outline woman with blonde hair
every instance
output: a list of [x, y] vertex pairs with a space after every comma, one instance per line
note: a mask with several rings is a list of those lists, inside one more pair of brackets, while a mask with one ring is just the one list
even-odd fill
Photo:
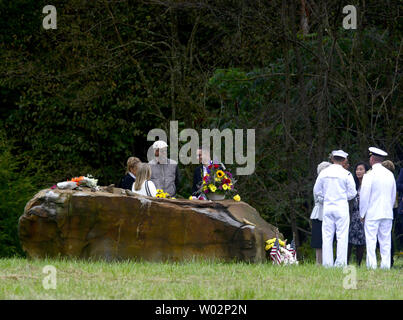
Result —
[[139, 158], [135, 157], [129, 157], [127, 161], [127, 165], [126, 174], [121, 180], [118, 186], [119, 188], [131, 190], [136, 179], [136, 173], [138, 165], [142, 163], [141, 162]]
[[151, 169], [150, 165], [146, 163], [143, 163], [138, 166], [136, 180], [133, 186], [132, 190], [133, 192], [141, 195], [155, 197], [157, 193], [155, 185], [150, 179], [151, 177]]

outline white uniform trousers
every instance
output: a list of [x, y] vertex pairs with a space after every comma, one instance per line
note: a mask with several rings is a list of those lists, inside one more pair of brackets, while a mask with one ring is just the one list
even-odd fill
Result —
[[[333, 266], [343, 266], [347, 265], [348, 240], [349, 226], [349, 220], [350, 220], [348, 208], [345, 210], [341, 210], [329, 212], [324, 212], [323, 216], [322, 227], [322, 262], [323, 266], [331, 267]], [[333, 241], [335, 232], [336, 233], [337, 245], [336, 261], [334, 263], [333, 252]]]
[[390, 265], [391, 259], [390, 255], [391, 253], [391, 233], [393, 221], [392, 219], [380, 219], [376, 220], [365, 220], [364, 227], [366, 242], [367, 255], [366, 260], [367, 267], [373, 269], [377, 268], [376, 248], [377, 238], [379, 243], [381, 258], [381, 268], [390, 269]]

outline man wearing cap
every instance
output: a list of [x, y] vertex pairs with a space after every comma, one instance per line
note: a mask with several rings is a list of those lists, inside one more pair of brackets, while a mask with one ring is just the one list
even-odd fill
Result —
[[179, 183], [180, 178], [179, 174], [179, 170], [177, 162], [167, 157], [167, 150], [168, 144], [164, 141], [160, 140], [153, 143], [154, 156], [155, 158], [150, 161], [149, 162], [152, 171], [151, 178], [157, 189], [163, 189], [163, 191], [168, 193], [171, 197], [175, 196]]
[[390, 269], [391, 257], [390, 259], [391, 247], [391, 234], [393, 219], [393, 207], [396, 197], [396, 183], [393, 174], [381, 164], [387, 154], [385, 151], [374, 147], [369, 147], [370, 157], [369, 163], [373, 169], [364, 175], [361, 186], [360, 199], [360, 214], [361, 218], [364, 222], [364, 229], [366, 240], [367, 255], [366, 262], [368, 268], [377, 269], [376, 248], [377, 239], [378, 239], [381, 256], [381, 263], [380, 267], [386, 269]]
[[[333, 164], [321, 171], [316, 181], [314, 188], [314, 195], [323, 206], [322, 235], [322, 264], [327, 267], [338, 266], [343, 266], [347, 265], [348, 240], [349, 224], [349, 208], [348, 201], [354, 198], [357, 192], [352, 174], [343, 167], [346, 163], [348, 154], [341, 150], [336, 150], [332, 152], [332, 160]], [[333, 252], [333, 241], [335, 232], [337, 240], [337, 249], [336, 260], [334, 263]]]

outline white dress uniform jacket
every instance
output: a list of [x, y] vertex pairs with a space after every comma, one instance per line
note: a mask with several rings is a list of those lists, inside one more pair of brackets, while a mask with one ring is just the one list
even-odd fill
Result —
[[381, 268], [390, 269], [391, 238], [391, 234], [393, 219], [393, 208], [396, 197], [396, 183], [393, 174], [379, 163], [372, 165], [372, 170], [366, 173], [363, 178], [361, 186], [360, 199], [360, 214], [361, 218], [365, 218], [364, 227], [367, 251], [367, 268], [377, 269], [376, 250], [376, 243], [378, 238], [380, 248], [381, 258]]
[[[349, 208], [348, 201], [354, 198], [357, 193], [355, 183], [351, 173], [338, 164], [333, 164], [320, 173], [316, 181], [314, 188], [314, 194], [323, 204], [322, 241], [323, 266], [343, 266], [347, 264], [348, 237], [349, 223]], [[333, 259], [333, 240], [335, 231], [337, 239], [337, 257], [335, 263]]]
[[361, 218], [365, 218], [366, 221], [384, 219], [393, 219], [393, 208], [396, 198], [396, 183], [393, 174], [381, 164], [378, 163], [373, 165], [372, 170], [368, 171], [364, 176], [362, 182], [360, 196], [360, 212]]

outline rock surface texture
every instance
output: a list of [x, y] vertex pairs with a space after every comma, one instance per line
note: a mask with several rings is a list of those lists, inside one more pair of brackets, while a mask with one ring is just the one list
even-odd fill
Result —
[[[246, 203], [229, 200], [218, 201], [180, 200], [160, 199], [126, 194], [124, 190], [117, 188], [94, 192], [87, 188], [80, 191], [72, 190], [47, 189], [40, 191], [27, 204], [23, 214], [19, 220], [19, 233], [21, 244], [29, 257], [68, 257], [112, 260], [127, 259], [141, 259], [151, 261], [180, 261], [196, 258], [219, 259], [226, 261], [238, 260], [237, 261], [260, 262], [266, 260], [265, 241], [276, 236], [278, 230], [261, 218], [257, 211]], [[279, 237], [283, 238], [279, 232]]]

